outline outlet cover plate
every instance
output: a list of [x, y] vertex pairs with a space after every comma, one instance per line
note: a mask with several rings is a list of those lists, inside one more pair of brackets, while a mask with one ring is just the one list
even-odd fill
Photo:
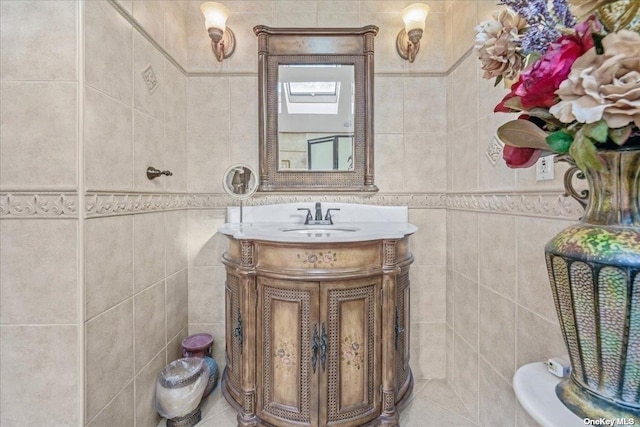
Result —
[[536, 164], [536, 177], [537, 181], [548, 180], [554, 180], [554, 159], [555, 155], [550, 155], [548, 156], [540, 157]]

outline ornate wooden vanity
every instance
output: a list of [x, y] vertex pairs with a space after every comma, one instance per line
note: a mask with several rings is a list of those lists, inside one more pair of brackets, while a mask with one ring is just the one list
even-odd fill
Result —
[[238, 425], [323, 426], [398, 425], [398, 408], [410, 395], [413, 383], [409, 362], [409, 266], [414, 261], [408, 245], [408, 237], [354, 242], [292, 243], [245, 239], [228, 235], [228, 249], [222, 258], [226, 268], [226, 351], [227, 363], [222, 380], [223, 395], [238, 412]]

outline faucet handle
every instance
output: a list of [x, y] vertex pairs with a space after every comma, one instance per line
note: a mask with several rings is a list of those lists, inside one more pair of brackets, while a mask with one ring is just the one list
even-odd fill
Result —
[[332, 217], [330, 211], [338, 211], [341, 209], [339, 208], [328, 208], [326, 212], [325, 221], [329, 220], [330, 224], [333, 224]]
[[306, 225], [310, 224], [308, 223], [313, 220], [312, 213], [311, 215], [311, 210], [307, 208], [299, 208], [296, 210], [300, 210], [307, 211], [306, 219], [304, 224]]

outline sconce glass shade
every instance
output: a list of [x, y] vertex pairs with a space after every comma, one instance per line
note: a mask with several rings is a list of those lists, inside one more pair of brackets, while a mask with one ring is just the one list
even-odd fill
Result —
[[224, 32], [226, 26], [226, 22], [230, 14], [229, 9], [221, 3], [213, 2], [206, 2], [201, 4], [200, 9], [205, 17], [205, 27], [208, 29], [213, 28], [218, 29]]
[[415, 3], [405, 8], [402, 12], [402, 17], [405, 24], [405, 31], [408, 33], [413, 30], [417, 29], [424, 32], [425, 26], [425, 22], [430, 10], [429, 6], [423, 3]]
[[430, 9], [425, 3], [415, 3], [405, 8], [402, 12], [402, 17], [406, 27], [400, 31], [396, 39], [396, 48], [400, 57], [413, 63], [420, 48], [420, 42], [425, 28], [426, 20]]
[[217, 60], [221, 62], [222, 60], [231, 56], [235, 49], [235, 37], [231, 29], [226, 27], [226, 22], [230, 14], [229, 8], [220, 3], [214, 2], [205, 2], [200, 5], [200, 9], [205, 17], [205, 26], [211, 39], [212, 49]]

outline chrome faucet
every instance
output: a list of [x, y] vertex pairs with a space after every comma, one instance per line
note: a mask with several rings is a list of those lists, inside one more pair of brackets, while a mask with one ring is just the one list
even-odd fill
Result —
[[331, 211], [336, 211], [341, 209], [337, 208], [331, 208], [327, 209], [326, 214], [324, 220], [322, 217], [322, 210], [320, 202], [315, 202], [315, 220], [311, 213], [311, 209], [307, 208], [298, 208], [298, 210], [308, 211], [307, 212], [304, 224], [307, 225], [333, 225], [333, 219], [332, 221]]
[[316, 202], [315, 205], [315, 221], [321, 221], [322, 219], [322, 213], [321, 204], [320, 202]]
[[311, 210], [307, 208], [299, 208], [296, 210], [300, 210], [307, 211], [307, 212], [304, 224], [307, 225], [311, 222], [314, 222], [313, 218], [311, 214]]

